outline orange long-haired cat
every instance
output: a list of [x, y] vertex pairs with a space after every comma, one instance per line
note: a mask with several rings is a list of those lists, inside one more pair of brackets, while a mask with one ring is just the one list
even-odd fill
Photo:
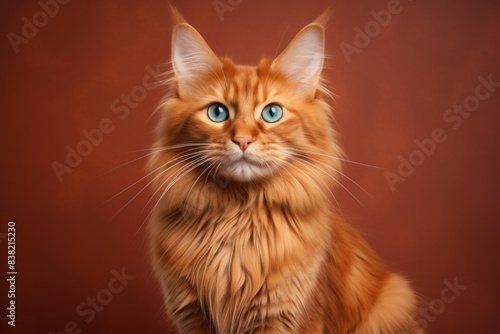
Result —
[[198, 32], [173, 8], [175, 24], [172, 42], [172, 74], [169, 93], [162, 104], [156, 142], [148, 165], [159, 199], [152, 213], [150, 231], [155, 271], [163, 289], [167, 311], [181, 334], [306, 333], [350, 333], [363, 334], [422, 333], [413, 317], [416, 299], [406, 280], [398, 275], [388, 272], [368, 245], [337, 213], [331, 202], [332, 193], [341, 171], [342, 152], [338, 146], [331, 120], [331, 110], [321, 97], [325, 91], [321, 78], [324, 56], [324, 33], [328, 14], [324, 14], [301, 30], [275, 60], [263, 59], [258, 66], [235, 65], [230, 59], [217, 57]]

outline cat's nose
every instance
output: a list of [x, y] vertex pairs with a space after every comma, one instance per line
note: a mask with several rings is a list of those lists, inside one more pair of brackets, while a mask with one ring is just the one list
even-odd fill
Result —
[[235, 144], [239, 145], [240, 149], [244, 152], [248, 147], [251, 143], [255, 141], [255, 139], [250, 136], [235, 136], [232, 140]]

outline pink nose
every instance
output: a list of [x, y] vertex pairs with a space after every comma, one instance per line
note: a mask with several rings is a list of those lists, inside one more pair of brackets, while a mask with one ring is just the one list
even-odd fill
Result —
[[254, 140], [251, 136], [237, 136], [232, 139], [232, 140], [235, 144], [239, 145], [240, 149], [244, 152], [248, 147]]

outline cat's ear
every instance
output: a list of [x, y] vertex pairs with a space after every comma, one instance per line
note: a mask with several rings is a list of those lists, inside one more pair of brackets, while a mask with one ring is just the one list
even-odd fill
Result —
[[200, 34], [190, 25], [184, 22], [178, 24], [174, 27], [172, 39], [172, 63], [176, 81], [181, 91], [188, 93], [191, 88], [190, 83], [197, 79], [197, 76], [207, 73], [213, 72], [221, 66], [220, 60], [211, 49]]
[[323, 66], [325, 54], [324, 46], [325, 42], [325, 27], [329, 14], [328, 10], [316, 20], [302, 29], [294, 38], [280, 55], [272, 63], [271, 68], [282, 72], [288, 77], [301, 83], [300, 88], [305, 91], [311, 91], [317, 89], [320, 83], [321, 73]]

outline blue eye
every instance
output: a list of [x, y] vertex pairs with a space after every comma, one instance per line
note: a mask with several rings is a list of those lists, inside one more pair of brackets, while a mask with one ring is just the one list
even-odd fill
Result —
[[214, 103], [208, 107], [207, 112], [208, 117], [214, 122], [222, 122], [228, 119], [229, 117], [229, 113], [227, 109], [223, 104], [219, 103]]
[[267, 122], [272, 123], [279, 121], [282, 118], [283, 114], [283, 110], [280, 105], [274, 104], [269, 104], [263, 109], [262, 114], [262, 119]]

